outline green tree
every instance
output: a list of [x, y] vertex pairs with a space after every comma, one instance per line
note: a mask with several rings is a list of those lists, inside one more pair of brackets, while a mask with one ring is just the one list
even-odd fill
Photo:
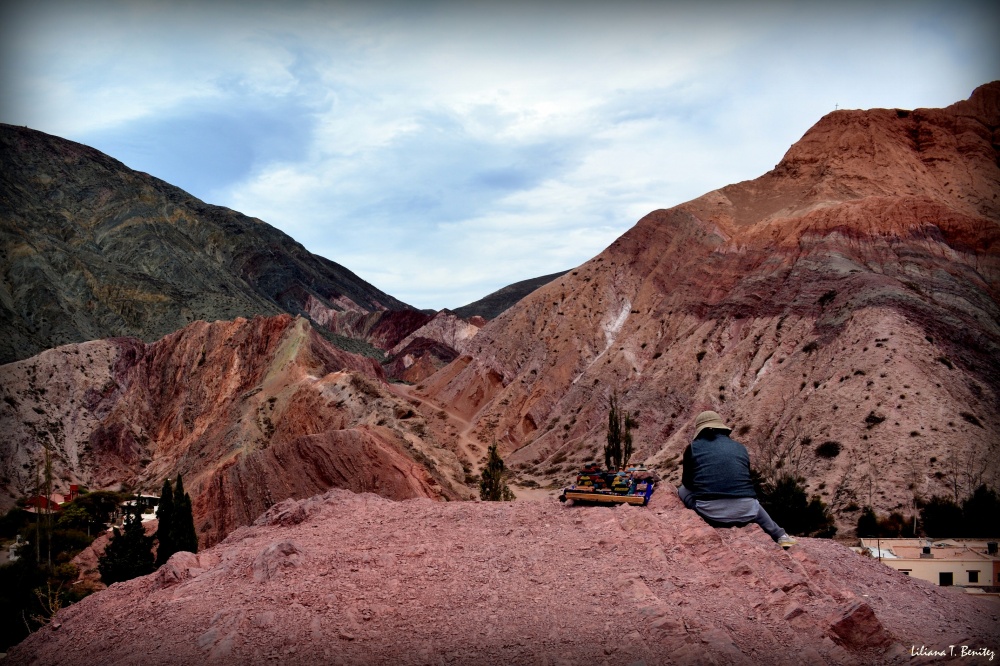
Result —
[[158, 567], [165, 563], [177, 550], [174, 537], [174, 513], [173, 490], [169, 479], [165, 479], [163, 485], [157, 512], [158, 525], [155, 537], [157, 541], [157, 552], [155, 565]]
[[130, 507], [121, 532], [116, 526], [113, 530], [113, 535], [104, 553], [99, 559], [98, 566], [103, 582], [108, 585], [151, 573], [154, 569], [154, 561], [152, 553], [152, 538], [145, 535], [141, 520], [141, 510], [137, 496], [134, 506]]
[[[21, 536], [22, 544], [17, 550], [18, 560], [0, 566], [0, 652], [23, 639], [27, 634], [45, 624], [58, 609], [85, 597], [95, 589], [88, 584], [74, 585], [79, 569], [69, 561], [94, 539], [82, 530], [90, 527], [90, 517], [86, 503], [80, 497], [62, 507], [53, 529], [37, 530], [27, 513], [20, 509], [14, 509], [0, 521], [0, 530], [6, 538]], [[47, 564], [47, 554], [52, 551], [52, 567]]]
[[156, 561], [156, 567], [162, 566], [174, 553], [181, 551], [198, 552], [198, 543], [193, 518], [190, 496], [184, 490], [182, 477], [178, 475], [175, 487], [165, 478], [157, 511], [158, 525], [155, 537], [158, 543]]
[[989, 537], [996, 537], [1000, 532], [1000, 498], [996, 492], [984, 485], [980, 485], [969, 498], [964, 501], [962, 507], [964, 530], [963, 536], [976, 538]]
[[631, 431], [635, 423], [628, 412], [621, 413], [616, 391], [611, 397], [608, 421], [607, 442], [604, 449], [605, 465], [609, 470], [622, 469], [627, 466], [633, 451], [633, 440]]
[[480, 478], [480, 498], [484, 501], [512, 501], [515, 496], [504, 480], [505, 472], [505, 465], [497, 450], [497, 444], [495, 439], [489, 448], [487, 462]]
[[863, 511], [857, 522], [857, 536], [860, 538], [875, 537], [879, 536], [878, 529], [878, 519], [876, 513], [870, 506], [866, 506]]
[[72, 503], [81, 507], [88, 513], [90, 519], [87, 529], [88, 535], [92, 529], [95, 533], [104, 530], [111, 519], [113, 513], [121, 503], [128, 498], [127, 494], [111, 491], [102, 491], [82, 492]]
[[90, 517], [86, 510], [78, 504], [74, 503], [70, 503], [62, 507], [56, 522], [57, 528], [86, 530], [90, 522]]
[[760, 474], [753, 474], [758, 498], [761, 504], [776, 523], [786, 530], [789, 534], [827, 538], [834, 536], [837, 530], [831, 513], [819, 497], [814, 495], [810, 500], [798, 479], [789, 475], [782, 476], [773, 484], [761, 482]]
[[951, 500], [940, 496], [933, 496], [930, 500], [924, 503], [920, 510], [921, 522], [924, 534], [930, 537], [953, 537], [964, 534], [962, 509]]
[[193, 518], [192, 503], [189, 495], [184, 489], [181, 475], [178, 475], [176, 485], [173, 493], [174, 509], [174, 544], [177, 550], [198, 553], [198, 541]]

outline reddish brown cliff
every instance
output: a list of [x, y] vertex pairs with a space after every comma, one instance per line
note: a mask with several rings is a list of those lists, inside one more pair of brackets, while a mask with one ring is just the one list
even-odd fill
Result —
[[[698, 411], [715, 408], [729, 420], [764, 472], [798, 474], [838, 512], [842, 529], [854, 525], [856, 507], [871, 503], [880, 511], [909, 510], [916, 495], [964, 493], [981, 480], [1000, 484], [1000, 371], [995, 360], [1000, 354], [1000, 82], [977, 89], [970, 100], [944, 109], [839, 111], [827, 115], [792, 148], [774, 170], [755, 180], [728, 186], [673, 209], [652, 212], [596, 258], [546, 285], [488, 324], [455, 362], [426, 381], [425, 396], [461, 410], [481, 443], [496, 437], [509, 461], [528, 479], [566, 481], [582, 460], [601, 456], [609, 395], [614, 389], [637, 418], [637, 459], [651, 462], [676, 481], [678, 460]], [[840, 454], [824, 458], [816, 447], [836, 441]]]
[[129, 338], [66, 346], [17, 363], [1, 366], [3, 401], [0, 412], [6, 437], [2, 443], [5, 482], [4, 507], [32, 486], [45, 442], [52, 448], [57, 489], [74, 482], [94, 487], [124, 486], [156, 491], [165, 477], [182, 473], [192, 497], [200, 539], [206, 544], [214, 543], [236, 527], [247, 524], [276, 502], [289, 497], [305, 497], [332, 487], [377, 492], [391, 498], [459, 496], [454, 483], [463, 473], [453, 453], [437, 448], [430, 437], [424, 437], [424, 419], [387, 391], [380, 365], [374, 360], [345, 352], [324, 341], [304, 319], [281, 316], [229, 322], [195, 323], [150, 345]]

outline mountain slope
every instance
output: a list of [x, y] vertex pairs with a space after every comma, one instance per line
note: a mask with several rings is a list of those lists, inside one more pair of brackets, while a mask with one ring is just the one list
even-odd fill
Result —
[[502, 288], [478, 300], [453, 310], [457, 316], [468, 319], [477, 315], [487, 320], [494, 319], [530, 293], [564, 275], [568, 271], [562, 271], [556, 273], [517, 282]]
[[978, 88], [969, 100], [944, 109], [839, 111], [827, 115], [791, 148], [774, 170], [755, 180], [728, 186], [675, 208], [653, 212], [595, 258], [525, 298], [482, 329], [461, 358], [426, 381], [425, 397], [460, 408], [476, 425], [481, 440], [497, 437], [508, 460], [529, 479], [566, 481], [583, 460], [602, 457], [609, 394], [615, 389], [637, 420], [636, 459], [648, 461], [679, 482], [678, 462], [697, 412], [714, 408], [733, 424], [736, 437], [749, 445], [757, 467], [772, 478], [787, 472], [805, 478], [809, 489], [833, 505], [843, 529], [852, 527], [859, 506], [870, 504], [880, 511], [910, 511], [916, 496], [963, 494], [983, 480], [1000, 487], [1000, 368], [996, 363], [1000, 349], [1000, 82]]
[[45, 445], [51, 450], [55, 490], [65, 492], [71, 482], [95, 488], [120, 487], [157, 492], [165, 478], [181, 473], [192, 497], [200, 543], [213, 544], [235, 528], [252, 522], [261, 512], [287, 497], [304, 497], [336, 487], [375, 492], [394, 498], [423, 497], [456, 499], [470, 494], [462, 485], [464, 473], [454, 453], [438, 446], [425, 432], [425, 422], [409, 404], [389, 394], [378, 362], [334, 348], [304, 319], [283, 315], [214, 323], [196, 322], [149, 345], [129, 337], [63, 346], [19, 362], [0, 366], [0, 428], [6, 435], [0, 443], [0, 509], [8, 509], [16, 498], [32, 492]]
[[151, 342], [194, 321], [303, 312], [310, 299], [336, 310], [410, 309], [407, 305], [374, 288], [343, 267], [313, 254], [274, 227], [225, 208], [208, 205], [154, 177], [133, 170], [94, 149], [25, 128], [0, 124], [0, 322], [0, 365], [63, 344], [116, 336], [133, 336]]

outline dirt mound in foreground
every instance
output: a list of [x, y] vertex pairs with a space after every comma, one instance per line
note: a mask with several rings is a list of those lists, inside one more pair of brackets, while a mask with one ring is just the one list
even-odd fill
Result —
[[[912, 648], [947, 649], [949, 645], [997, 649], [998, 605], [903, 576], [832, 541], [806, 539], [786, 554], [756, 527], [717, 531], [683, 508], [669, 489], [660, 489], [647, 508], [566, 507], [554, 501], [512, 503], [440, 502], [424, 499], [397, 501], [339, 490], [305, 500], [280, 502], [249, 527], [239, 528], [217, 546], [197, 555], [179, 553], [153, 575], [115, 585], [59, 613], [51, 624], [11, 650], [8, 664], [89, 664], [264, 663], [409, 664], [444, 663], [845, 664], [910, 662]], [[966, 658], [962, 664], [987, 660]]]

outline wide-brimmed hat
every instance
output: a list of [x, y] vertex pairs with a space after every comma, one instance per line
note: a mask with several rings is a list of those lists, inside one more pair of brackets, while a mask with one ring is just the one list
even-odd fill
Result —
[[704, 429], [709, 428], [723, 430], [730, 433], [732, 429], [725, 424], [719, 415], [713, 411], [704, 411], [697, 416], [695, 423], [695, 438]]

